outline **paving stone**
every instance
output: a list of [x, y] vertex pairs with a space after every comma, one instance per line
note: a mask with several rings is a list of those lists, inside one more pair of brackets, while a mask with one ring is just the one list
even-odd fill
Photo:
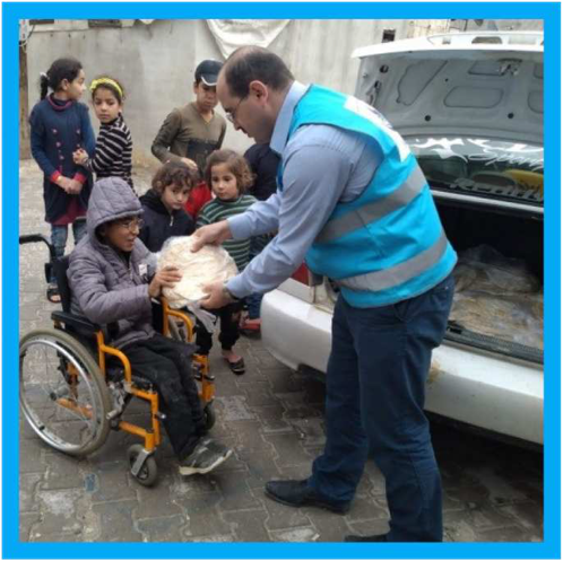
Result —
[[222, 406], [221, 415], [223, 420], [229, 422], [243, 420], [251, 420], [256, 419], [256, 415], [250, 411], [243, 396], [227, 396], [225, 397], [217, 397], [216, 400]]
[[259, 510], [241, 510], [228, 512], [223, 515], [223, 519], [231, 526], [233, 535], [235, 536], [237, 541], [248, 542], [270, 542], [270, 537], [265, 527], [266, 512], [263, 508]]
[[476, 541], [481, 542], [538, 542], [540, 538], [539, 536], [529, 531], [525, 531], [521, 528], [517, 526], [512, 526], [504, 528], [500, 528], [493, 530], [476, 531]]
[[106, 466], [113, 468], [118, 466], [118, 471], [96, 471], [97, 483], [95, 491], [91, 494], [91, 501], [94, 503], [121, 500], [137, 500], [137, 496], [136, 491], [133, 487], [129, 485], [128, 474], [125, 470], [120, 469], [122, 465], [119, 463], [107, 463]]
[[260, 501], [266, 510], [267, 515], [265, 521], [265, 526], [269, 531], [273, 531], [283, 529], [288, 529], [296, 527], [311, 526], [311, 520], [302, 509], [284, 505], [269, 498], [264, 494], [264, 490], [254, 490], [253, 493]]
[[69, 457], [59, 453], [53, 454], [46, 454], [44, 458], [48, 468], [45, 479], [41, 486], [42, 489], [48, 489], [53, 490], [57, 489], [80, 488], [84, 486], [84, 476], [80, 473], [81, 462], [78, 458]]
[[217, 475], [217, 482], [223, 498], [220, 505], [220, 509], [224, 512], [234, 510], [261, 508], [260, 502], [255, 498], [246, 482], [247, 472], [226, 472]]
[[84, 492], [78, 489], [70, 489], [66, 490], [37, 490], [37, 497], [41, 503], [42, 521], [33, 527], [32, 540], [36, 540], [41, 537], [63, 534], [79, 534], [82, 530], [82, 524], [78, 514], [85, 509]]
[[[320, 542], [342, 542], [346, 534], [349, 534], [347, 522], [343, 516], [324, 511], [323, 514], [316, 515], [314, 523], [314, 526], [318, 534], [317, 540]], [[306, 510], [308, 513], [314, 508], [310, 508]]]
[[[389, 526], [387, 520], [381, 519], [377, 519], [358, 521], [349, 521], [349, 517], [346, 517], [347, 524], [350, 530], [344, 534], [352, 534], [362, 536], [367, 536], [387, 533], [389, 530]], [[341, 540], [345, 537], [343, 536]]]
[[274, 453], [268, 455], [268, 448], [265, 452], [265, 448], [259, 449], [252, 449], [242, 448], [237, 453], [238, 455], [245, 464], [247, 471], [247, 475], [245, 481], [247, 485], [250, 489], [263, 489], [267, 481], [272, 480], [280, 479], [284, 477], [274, 460]]
[[20, 458], [19, 467], [20, 474], [32, 473], [36, 473], [40, 471], [46, 471], [47, 467], [44, 460], [44, 452], [51, 451], [44, 443], [37, 438], [31, 439], [21, 439], [19, 445]]
[[20, 512], [19, 523], [19, 542], [29, 542], [33, 526], [40, 522], [41, 516], [39, 512], [26, 512], [24, 513]]
[[142, 541], [143, 537], [141, 533], [135, 530], [132, 514], [133, 510], [137, 507], [137, 501], [127, 500], [118, 500], [99, 503], [93, 506], [93, 511], [98, 514], [103, 522], [100, 535], [97, 539], [101, 542], [135, 542]]
[[271, 443], [275, 448], [278, 454], [275, 460], [277, 465], [282, 469], [287, 466], [298, 465], [304, 463], [311, 465], [314, 457], [306, 452], [296, 441], [296, 436], [294, 432], [291, 433], [271, 433], [265, 435], [265, 439]]
[[231, 526], [224, 521], [220, 515], [219, 505], [223, 498], [221, 492], [213, 492], [184, 497], [175, 499], [175, 503], [182, 508], [186, 524], [182, 529], [182, 540], [187, 540], [194, 537], [200, 538], [207, 536], [231, 536]]
[[21, 474], [19, 480], [19, 509], [20, 513], [31, 512], [39, 512], [40, 506], [38, 501], [36, 498], [36, 492], [38, 485], [44, 478], [44, 474], [40, 473], [28, 473], [26, 474]]
[[542, 506], [531, 501], [512, 504], [498, 508], [502, 513], [517, 520], [520, 526], [522, 526], [528, 530], [542, 533], [543, 527], [543, 511]]
[[315, 528], [311, 527], [300, 527], [294, 529], [275, 531], [271, 531], [270, 535], [273, 541], [280, 542], [316, 542], [321, 539], [319, 534]]
[[267, 433], [285, 431], [291, 431], [292, 429], [291, 425], [283, 419], [285, 411], [285, 409], [280, 403], [275, 405], [265, 405], [257, 406], [253, 409], [257, 414], [262, 424], [262, 428], [261, 431], [266, 434]]
[[389, 516], [388, 511], [378, 504], [376, 500], [372, 497], [366, 498], [356, 495], [351, 505], [351, 509], [346, 516], [348, 521], [369, 520], [376, 519], [388, 519]]
[[182, 528], [187, 524], [183, 515], [173, 515], [169, 516], [153, 517], [145, 519], [138, 519], [135, 523], [135, 528], [143, 537], [143, 542], [180, 542], [182, 539]]

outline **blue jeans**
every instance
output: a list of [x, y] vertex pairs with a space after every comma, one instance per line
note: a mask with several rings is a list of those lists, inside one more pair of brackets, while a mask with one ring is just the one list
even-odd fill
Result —
[[332, 346], [326, 379], [326, 417], [327, 438], [324, 453], [314, 461], [309, 484], [316, 492], [336, 501], [352, 501], [369, 454], [385, 477], [387, 498], [390, 514], [390, 529], [387, 539], [396, 542], [433, 542], [442, 540], [442, 491], [441, 480], [431, 441], [428, 421], [424, 413], [425, 384], [430, 366], [432, 349], [440, 344], [445, 333], [454, 291], [454, 281], [451, 275], [435, 287], [422, 295], [388, 306], [361, 309], [349, 306], [340, 295], [335, 309], [332, 327]]
[[[68, 225], [55, 225], [51, 224], [51, 242], [55, 251], [55, 257], [59, 258], [64, 256], [68, 237]], [[86, 233], [86, 219], [79, 218], [72, 223], [73, 234], [75, 246], [79, 241]], [[54, 272], [52, 272], [50, 283], [56, 283], [56, 278]]]

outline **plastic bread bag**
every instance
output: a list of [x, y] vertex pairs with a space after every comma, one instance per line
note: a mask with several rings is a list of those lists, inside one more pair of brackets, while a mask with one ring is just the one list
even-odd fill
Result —
[[157, 272], [168, 266], [177, 267], [182, 275], [181, 281], [176, 284], [174, 288], [164, 288], [163, 293], [170, 307], [175, 309], [188, 308], [201, 320], [209, 331], [213, 331], [213, 315], [201, 309], [198, 302], [206, 296], [203, 286], [216, 282], [224, 282], [238, 274], [238, 270], [234, 261], [222, 246], [207, 245], [194, 254], [191, 250], [196, 237], [192, 236], [184, 237], [175, 237], [168, 239], [157, 257]]
[[543, 293], [512, 293], [495, 295], [485, 292], [466, 290], [455, 294], [453, 305], [449, 319], [474, 332], [512, 342], [543, 350]]
[[463, 251], [454, 272], [456, 288], [450, 319], [475, 332], [543, 350], [543, 291], [540, 281], [528, 268], [525, 260], [507, 257], [489, 245], [483, 244]]
[[517, 258], [508, 258], [489, 245], [484, 244], [464, 251], [460, 254], [458, 264], [455, 269], [454, 274], [457, 292], [467, 290], [478, 291], [497, 295], [501, 294], [534, 293], [540, 291], [540, 280], [529, 271], [525, 261]]

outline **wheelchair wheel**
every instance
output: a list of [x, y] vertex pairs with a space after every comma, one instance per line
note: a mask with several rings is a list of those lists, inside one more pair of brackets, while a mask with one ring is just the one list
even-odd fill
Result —
[[205, 418], [205, 426], [208, 431], [215, 425], [216, 421], [216, 415], [215, 410], [212, 404], [213, 403], [209, 403], [204, 407], [203, 411]]
[[[130, 474], [136, 479], [138, 483], [146, 487], [150, 487], [154, 485], [158, 477], [158, 467], [155, 459], [152, 455], [147, 457], [140, 470], [138, 475]], [[143, 445], [135, 444], [128, 448], [128, 456], [130, 468], [132, 470], [138, 456], [143, 451]]]
[[31, 332], [21, 339], [19, 353], [20, 378], [19, 383], [20, 406], [27, 421], [38, 436], [53, 448], [73, 456], [85, 455], [98, 449], [105, 441], [110, 430], [110, 422], [105, 416], [111, 409], [111, 399], [100, 369], [89, 351], [73, 337], [63, 331], [54, 329], [45, 329]]

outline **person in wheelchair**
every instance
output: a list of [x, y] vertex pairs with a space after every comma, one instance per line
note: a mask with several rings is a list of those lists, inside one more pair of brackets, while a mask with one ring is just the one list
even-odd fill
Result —
[[124, 352], [131, 363], [133, 375], [151, 381], [159, 394], [164, 425], [179, 463], [179, 472], [184, 475], [208, 473], [224, 462], [232, 453], [231, 449], [206, 436], [205, 418], [191, 370], [191, 357], [194, 347], [189, 344], [174, 341], [156, 332], [152, 324], [152, 299], [160, 297], [163, 287], [171, 287], [182, 278], [177, 269], [171, 268], [154, 274], [155, 257], [138, 238], [143, 210], [137, 197], [121, 178], [110, 177], [96, 181], [91, 195], [87, 215], [87, 234], [70, 255], [67, 275], [71, 291], [71, 313], [84, 316], [92, 322], [109, 325], [110, 344]]

